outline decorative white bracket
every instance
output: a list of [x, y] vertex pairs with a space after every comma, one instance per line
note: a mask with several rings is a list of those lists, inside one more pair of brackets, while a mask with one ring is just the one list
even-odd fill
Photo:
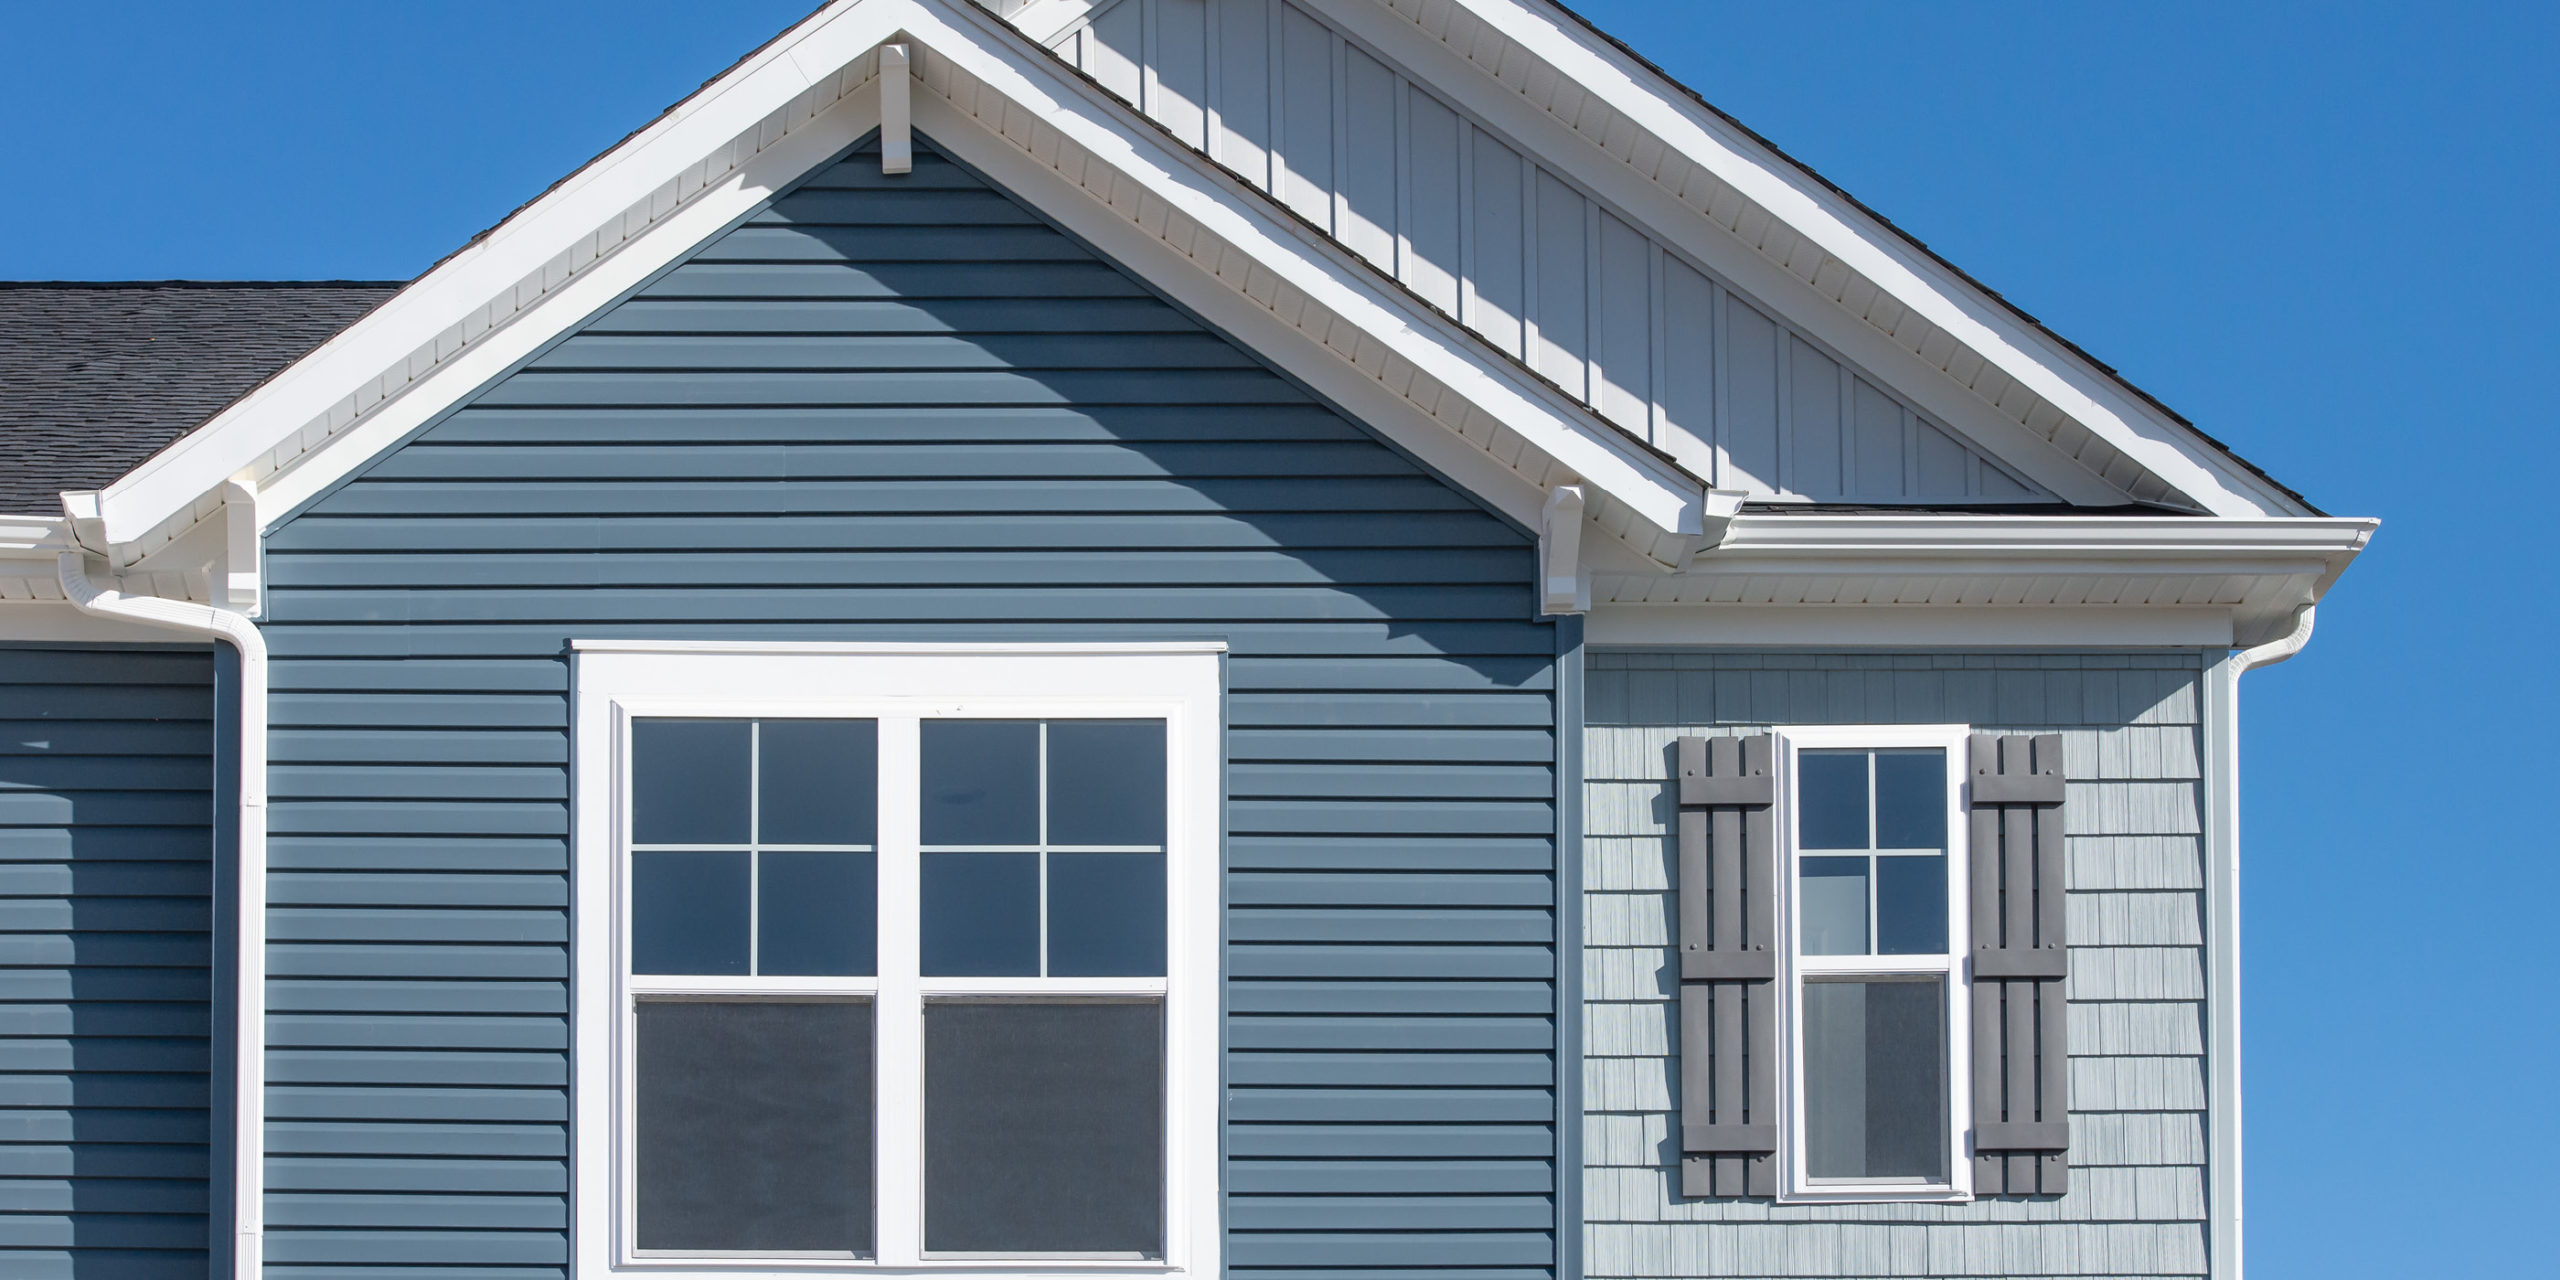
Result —
[[262, 546], [257, 493], [236, 479], [225, 483], [221, 491], [225, 536], [223, 574], [217, 594], [216, 607], [232, 610], [253, 618], [259, 616], [262, 606]]
[[1581, 484], [1566, 484], [1552, 489], [1543, 507], [1540, 540], [1541, 614], [1550, 615], [1587, 613], [1590, 608], [1589, 583], [1580, 566], [1580, 543], [1584, 521], [1585, 491]]
[[883, 175], [902, 175], [912, 171], [912, 158], [909, 47], [902, 43], [887, 43], [879, 46], [877, 79], [880, 90], [880, 145], [881, 167]]

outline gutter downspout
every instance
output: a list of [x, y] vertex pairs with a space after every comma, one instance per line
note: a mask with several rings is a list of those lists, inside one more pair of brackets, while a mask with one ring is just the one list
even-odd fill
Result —
[[130, 595], [115, 587], [101, 587], [88, 578], [78, 550], [57, 555], [58, 578], [66, 599], [83, 612], [229, 643], [239, 657], [239, 699], [236, 963], [233, 1212], [235, 1231], [232, 1274], [244, 1280], [256, 1280], [262, 1268], [266, 867], [267, 651], [259, 630], [244, 614], [191, 603]]
[[2206, 933], [2209, 974], [2207, 1042], [2208, 1094], [2208, 1269], [2213, 1280], [2241, 1280], [2243, 1273], [2243, 1227], [2240, 938], [2238, 925], [2240, 884], [2238, 733], [2239, 680], [2247, 672], [2287, 661], [2305, 648], [2316, 626], [2316, 606], [2307, 603], [2297, 609], [2291, 629], [2280, 638], [2229, 654], [2208, 672], [2206, 693], [2208, 819]]

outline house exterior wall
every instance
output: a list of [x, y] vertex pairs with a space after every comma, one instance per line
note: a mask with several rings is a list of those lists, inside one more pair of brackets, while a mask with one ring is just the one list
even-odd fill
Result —
[[266, 545], [272, 717], [267, 1253], [269, 1275], [558, 1276], [568, 1253], [568, 657], [572, 637], [867, 640], [1218, 639], [1228, 642], [1226, 1258], [1233, 1274], [1382, 1275], [1417, 1266], [1469, 1280], [1529, 1280], [1554, 1264], [1556, 627], [1535, 621], [1533, 542], [936, 153], [921, 135], [913, 175], [886, 179], [868, 149], [832, 166], [274, 529]]
[[202, 1277], [208, 1264], [211, 1070], [214, 657], [206, 646], [0, 645], [0, 1275], [29, 1280], [86, 1277]]
[[1112, 0], [1050, 41], [1053, 51], [1171, 132], [1606, 418], [1650, 440], [1720, 487], [1841, 502], [2008, 501], [2046, 498], [1851, 366], [1711, 275], [1488, 126], [1351, 39], [1313, 10], [1281, 0]]
[[[1596, 650], [1589, 655], [1584, 773], [1585, 1272], [1589, 1277], [1966, 1276], [2201, 1276], [2206, 1272], [2206, 1166], [2200, 654], [1976, 653], [1847, 654]], [[1785, 1205], [1678, 1198], [1676, 984], [1669, 750], [1679, 735], [1755, 732], [1775, 724], [1966, 723], [1987, 732], [2061, 732], [2066, 752], [2072, 1189], [2057, 1200], [1986, 1200], [1968, 1205]]]

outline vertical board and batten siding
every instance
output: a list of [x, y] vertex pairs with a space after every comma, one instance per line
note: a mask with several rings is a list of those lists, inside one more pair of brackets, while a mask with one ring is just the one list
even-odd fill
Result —
[[1382, 1276], [1417, 1267], [1449, 1280], [1537, 1280], [1555, 1258], [1554, 627], [1535, 622], [1532, 541], [933, 150], [920, 135], [913, 175], [886, 179], [870, 149], [828, 168], [275, 530], [267, 545], [273, 701], [269, 1273], [558, 1277], [567, 1222], [568, 640], [574, 637], [777, 639], [1225, 639], [1229, 641], [1228, 1262], [1235, 1275]]
[[0, 645], [0, 1275], [16, 1280], [201, 1278], [208, 1266], [212, 921], [214, 657], [205, 646], [64, 647]]
[[1822, 348], [1313, 14], [1283, 0], [1113, 0], [1050, 43], [1063, 59], [1482, 338], [1619, 425], [1647, 438], [1720, 487], [1830, 501], [1894, 503], [2045, 501], [2047, 497]]
[[[2200, 659], [2193, 655], [1856, 655], [1595, 651], [1589, 659], [1585, 771], [1585, 1274], [1597, 1278], [1931, 1276], [2203, 1276], [2206, 1268], [2206, 1157], [2200, 810]], [[1678, 1193], [1671, 744], [1682, 734], [1735, 735], [1785, 724], [1967, 723], [1982, 731], [2062, 734], [2067, 783], [2071, 1191], [2060, 1199], [1988, 1199], [1965, 1205], [1800, 1205], [1683, 1199]]]

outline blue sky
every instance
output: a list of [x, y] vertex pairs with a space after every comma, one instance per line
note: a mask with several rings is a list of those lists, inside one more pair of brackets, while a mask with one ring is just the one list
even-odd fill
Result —
[[[2560, 335], [2549, 224], [2560, 204], [2560, 10], [2549, 6], [1883, 4], [1577, 0], [1595, 21], [2332, 512], [2384, 517], [2385, 531], [2331, 599], [2306, 655], [2245, 682], [2249, 1254], [2257, 1278], [2548, 1273], [2544, 1221], [2560, 1191], [2554, 984], [2539, 977], [2560, 848], [2532, 796], [2556, 769], [2549, 561], [2529, 533], [2555, 482], [2551, 372]], [[415, 274], [805, 12], [812, 0], [543, 3], [0, 6], [0, 162], [14, 179], [0, 206], [0, 278], [404, 278]]]

